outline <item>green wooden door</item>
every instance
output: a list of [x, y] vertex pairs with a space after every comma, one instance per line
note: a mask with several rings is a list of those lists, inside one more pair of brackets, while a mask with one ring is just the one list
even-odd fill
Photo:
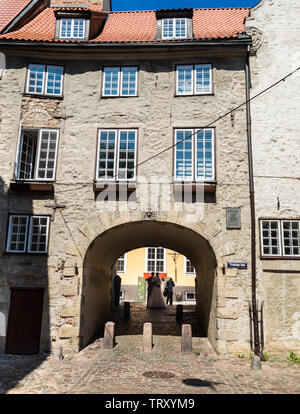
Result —
[[143, 277], [139, 276], [138, 279], [138, 285], [137, 298], [137, 302], [142, 303], [144, 303], [146, 299], [146, 281]]

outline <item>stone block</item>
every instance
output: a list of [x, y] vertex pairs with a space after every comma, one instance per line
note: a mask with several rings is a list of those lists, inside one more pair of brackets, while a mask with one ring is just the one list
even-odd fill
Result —
[[223, 340], [226, 341], [234, 341], [238, 339], [238, 333], [234, 330], [219, 329], [217, 332], [217, 339]]
[[152, 328], [152, 323], [144, 323], [143, 334], [143, 350], [144, 352], [148, 352], [152, 350], [153, 345]]
[[192, 328], [190, 324], [183, 324], [182, 327], [181, 346], [181, 352], [183, 353], [187, 353], [192, 352]]
[[105, 325], [104, 335], [103, 346], [104, 349], [112, 349], [115, 345], [115, 323], [113, 322], [107, 322]]
[[64, 284], [62, 287], [62, 295], [65, 296], [76, 296], [78, 294], [78, 290], [77, 283], [73, 284]]
[[217, 315], [215, 315], [219, 318], [228, 319], [238, 319], [238, 311], [234, 309], [229, 308], [225, 308], [221, 307], [219, 308], [217, 308]]
[[78, 307], [74, 306], [66, 306], [62, 308], [61, 313], [61, 317], [71, 317], [78, 316], [80, 312], [80, 309]]
[[63, 272], [63, 276], [66, 277], [71, 277], [75, 276], [75, 269], [72, 267], [68, 267], [64, 269]]
[[79, 332], [78, 333], [78, 328], [76, 328], [69, 326], [62, 326], [60, 330], [59, 337], [63, 339], [64, 338], [70, 338], [78, 336]]
[[66, 254], [69, 255], [74, 256], [78, 256], [79, 254], [78, 250], [75, 244], [72, 244], [68, 246], [66, 250]]

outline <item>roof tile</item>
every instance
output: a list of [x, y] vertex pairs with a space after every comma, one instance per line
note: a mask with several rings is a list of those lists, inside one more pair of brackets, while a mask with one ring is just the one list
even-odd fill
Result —
[[0, 0], [0, 32], [16, 17], [17, 17], [19, 13], [21, 13], [24, 8], [32, 1], [30, 0]]

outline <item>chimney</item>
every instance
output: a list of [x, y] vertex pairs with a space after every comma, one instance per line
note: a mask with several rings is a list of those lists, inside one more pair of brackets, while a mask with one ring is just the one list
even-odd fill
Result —
[[93, 5], [100, 6], [103, 11], [111, 11], [111, 0], [50, 0], [50, 7], [81, 7]]

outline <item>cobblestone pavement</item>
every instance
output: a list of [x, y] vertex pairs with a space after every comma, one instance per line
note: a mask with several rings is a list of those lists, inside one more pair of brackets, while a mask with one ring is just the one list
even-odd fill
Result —
[[[88, 394], [92, 393], [103, 394], [268, 394], [300, 394], [300, 366], [286, 361], [286, 356], [280, 360], [263, 362], [261, 371], [251, 370], [250, 361], [247, 357], [242, 359], [237, 356], [217, 356], [206, 338], [197, 337], [193, 338], [193, 352], [189, 354], [181, 354], [181, 338], [177, 335], [167, 335], [167, 330], [154, 335], [153, 340], [154, 346], [152, 352], [146, 353], [142, 351], [142, 335], [131, 334], [134, 330], [133, 322], [142, 321], [143, 311], [149, 316], [143, 322], [153, 321], [153, 328], [158, 331], [158, 313], [136, 308], [132, 310], [132, 323], [122, 324], [120, 315], [116, 312], [112, 317], [116, 322], [116, 345], [113, 350], [102, 349], [103, 338], [99, 338], [69, 360], [56, 360], [49, 358], [43, 360], [37, 356], [18, 356], [4, 355], [0, 356], [0, 392], [8, 394]], [[181, 328], [174, 323], [174, 307], [164, 311], [164, 321], [168, 322], [173, 332]], [[184, 322], [193, 321], [191, 310], [185, 314]], [[152, 378], [151, 375], [160, 376], [159, 372], [163, 378]]]

